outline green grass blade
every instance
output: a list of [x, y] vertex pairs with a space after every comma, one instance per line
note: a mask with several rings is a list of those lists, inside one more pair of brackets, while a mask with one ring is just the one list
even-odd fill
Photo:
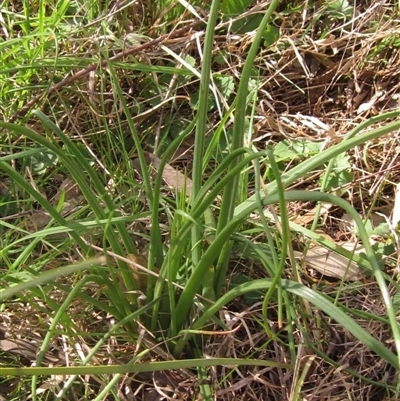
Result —
[[[211, 67], [214, 42], [214, 37], [215, 27], [218, 16], [220, 0], [213, 0], [208, 18], [204, 44], [199, 93], [199, 98], [197, 122], [196, 127], [193, 159], [192, 186], [191, 200], [193, 204], [202, 185], [203, 171], [204, 145], [207, 126], [208, 100], [209, 89], [211, 74]], [[192, 262], [195, 268], [199, 262], [201, 257], [201, 234], [199, 226], [195, 225], [192, 228]]]
[[[384, 126], [364, 133], [335, 145], [319, 154], [314, 156], [290, 170], [289, 172], [283, 174], [281, 178], [285, 184], [286, 188], [295, 182], [305, 176], [311, 171], [330, 161], [333, 158], [357, 146], [396, 130], [400, 130], [400, 122], [396, 121], [388, 124]], [[256, 207], [256, 201], [255, 194], [236, 207], [234, 216], [244, 213], [250, 214]], [[272, 182], [267, 185], [268, 194], [272, 194], [276, 192], [277, 186], [277, 182]], [[376, 121], [382, 120], [374, 118], [369, 120], [369, 124], [363, 123], [364, 128]], [[387, 114], [385, 118], [390, 118]], [[260, 197], [264, 197], [263, 192]]]
[[[400, 368], [399, 362], [397, 356], [371, 335], [331, 301], [324, 296], [313, 290], [301, 284], [284, 279], [282, 279], [282, 288], [287, 291], [301, 298], [305, 299], [327, 314], [344, 327], [355, 337], [392, 365], [398, 369]], [[209, 308], [191, 327], [193, 330], [201, 328], [213, 315], [223, 308], [224, 305], [236, 298], [248, 292], [264, 290], [272, 285], [272, 279], [261, 279], [239, 285], [234, 288], [217, 300], [214, 305]], [[185, 339], [188, 340], [190, 337], [186, 335]]]
[[38, 276], [28, 280], [29, 281], [22, 282], [7, 288], [0, 290], [0, 301], [3, 302], [7, 299], [11, 297], [19, 294], [24, 291], [38, 286], [39, 285], [53, 281], [58, 278], [65, 276], [72, 273], [81, 271], [86, 270], [93, 266], [101, 264], [104, 262], [104, 258], [96, 258], [98, 259], [89, 260], [71, 265], [53, 269], [42, 273]]
[[[264, 15], [247, 55], [240, 79], [236, 102], [236, 109], [230, 149], [231, 152], [244, 146], [246, 111], [248, 104], [247, 97], [249, 89], [249, 81], [254, 64], [264, 32], [271, 19], [273, 13], [279, 3], [279, 0], [272, 0], [267, 10]], [[217, 233], [221, 231], [226, 225], [233, 215], [236, 204], [237, 191], [239, 180], [239, 176], [234, 176], [230, 184], [225, 188], [221, 206], [217, 229]], [[221, 288], [226, 275], [226, 271], [228, 266], [228, 256], [230, 252], [230, 244], [226, 243], [220, 252], [220, 257], [218, 263], [217, 262], [215, 289]], [[241, 161], [240, 157], [232, 162], [231, 168], [233, 168]]]
[[160, 361], [121, 365], [89, 366], [57, 367], [33, 367], [11, 368], [2, 368], [2, 372], [4, 376], [66, 375], [82, 375], [117, 374], [141, 372], [152, 372], [168, 370], [198, 368], [196, 367], [231, 366], [261, 366], [287, 369], [291, 367], [286, 364], [268, 360], [247, 359], [239, 358], [203, 358], [199, 359], [190, 359], [182, 360]]

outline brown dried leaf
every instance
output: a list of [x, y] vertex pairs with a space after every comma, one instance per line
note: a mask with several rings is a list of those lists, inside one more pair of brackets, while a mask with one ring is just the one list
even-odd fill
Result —
[[[5, 352], [9, 352], [16, 355], [21, 356], [27, 359], [31, 360], [35, 360], [40, 347], [36, 344], [35, 344], [23, 339], [18, 339], [13, 341], [6, 339], [2, 339], [4, 340], [0, 340], [0, 349]], [[54, 363], [60, 361], [60, 359], [54, 356], [48, 351], [45, 355], [45, 361]]]
[[[147, 284], [147, 278], [150, 273], [147, 267], [148, 265], [148, 260], [146, 256], [142, 254], [138, 255], [129, 254], [125, 257], [132, 262], [130, 265], [133, 275], [135, 281], [137, 286], [137, 289], [143, 292], [147, 291], [146, 290]], [[158, 270], [155, 269], [153, 273], [158, 273]]]
[[[348, 281], [353, 281], [362, 279], [365, 276], [361, 273], [360, 269], [356, 263], [352, 261], [351, 262], [346, 258], [330, 250], [318, 245], [315, 245], [309, 249], [305, 257], [301, 252], [295, 252], [296, 257], [303, 259], [309, 267], [315, 269], [322, 275]], [[350, 250], [355, 245], [350, 243], [341, 245]], [[357, 249], [357, 253], [361, 251], [363, 249]]]
[[[308, 211], [303, 215], [296, 217], [294, 221], [297, 224], [304, 226], [306, 226], [314, 220], [316, 212], [317, 207], [314, 207], [314, 208]], [[324, 202], [320, 210], [320, 217], [323, 216], [327, 215], [330, 209], [332, 208], [333, 204], [325, 202]]]
[[43, 211], [38, 210], [33, 212], [31, 216], [29, 216], [27, 221], [26, 224], [26, 230], [31, 233], [38, 231], [45, 227], [50, 222], [52, 218], [48, 213]]
[[[192, 183], [191, 179], [183, 174], [179, 171], [167, 163], [163, 171], [162, 176], [164, 183], [174, 190], [180, 192], [184, 189], [187, 196], [191, 196]], [[156, 171], [158, 171], [162, 160], [155, 155], [151, 153], [145, 152], [146, 160], [148, 164], [152, 164]], [[137, 158], [132, 161], [134, 165], [140, 172], [140, 166], [139, 159]]]
[[[55, 208], [59, 200], [63, 191], [65, 191], [65, 195], [64, 202], [62, 206], [61, 215], [64, 216], [68, 215], [83, 199], [82, 193], [80, 189], [74, 180], [70, 178], [65, 178], [61, 184], [57, 193], [52, 200], [51, 203]], [[30, 232], [34, 232], [38, 231], [42, 229], [49, 224], [52, 218], [46, 211], [38, 210], [33, 212], [28, 218], [26, 225], [26, 230]]]
[[57, 203], [61, 196], [62, 191], [65, 191], [65, 201], [73, 201], [77, 203], [81, 201], [82, 199], [82, 193], [76, 182], [71, 178], [68, 177], [63, 180], [57, 193], [54, 198], [54, 202]]
[[0, 184], [0, 195], [4, 196], [5, 195], [9, 192], [10, 188], [10, 180], [5, 178], [1, 177]]

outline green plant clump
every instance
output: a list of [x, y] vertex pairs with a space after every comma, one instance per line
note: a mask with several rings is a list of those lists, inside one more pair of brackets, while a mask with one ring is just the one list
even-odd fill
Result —
[[[396, 149], [400, 126], [398, 110], [389, 107], [397, 87], [388, 80], [381, 80], [399, 57], [392, 50], [385, 63], [376, 61], [398, 42], [367, 34], [371, 23], [379, 30], [392, 6], [389, 2], [378, 17], [343, 1], [302, 5], [274, 0], [267, 4], [252, 1], [172, 2], [25, 2], [4, 1], [1, 8], [0, 71], [1, 102], [0, 141], [0, 356], [0, 398], [10, 400], [123, 400], [134, 391], [136, 399], [145, 399], [159, 390], [172, 397], [171, 384], [183, 399], [247, 399], [250, 390], [261, 399], [379, 399], [397, 399], [400, 389], [400, 331], [397, 319], [399, 292], [396, 276], [397, 225], [387, 219], [375, 227], [372, 219], [390, 204], [386, 195], [396, 181]], [[369, 49], [348, 33], [365, 27]], [[337, 276], [329, 276], [326, 267], [340, 260], [345, 267]], [[311, 265], [309, 253], [321, 248], [326, 256]], [[372, 78], [370, 66], [380, 65], [384, 69]], [[343, 375], [339, 385], [328, 385], [338, 372]], [[343, 228], [344, 214], [353, 223], [352, 229]], [[351, 268], [360, 272], [355, 281], [348, 278]], [[343, 87], [356, 90], [345, 99]], [[379, 368], [370, 373], [364, 361]], [[262, 377], [263, 388], [250, 377]], [[358, 8], [369, 24], [353, 12]], [[349, 46], [355, 51], [347, 65]], [[366, 177], [374, 190], [365, 187]], [[340, 128], [345, 135], [333, 135]]]

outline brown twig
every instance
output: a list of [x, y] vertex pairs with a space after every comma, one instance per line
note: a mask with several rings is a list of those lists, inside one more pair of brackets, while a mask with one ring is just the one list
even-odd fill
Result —
[[[202, 23], [201, 21], [196, 21], [182, 28], [161, 36], [159, 38], [155, 39], [136, 47], [130, 48], [115, 55], [108, 60], [104, 60], [99, 63], [93, 64], [79, 71], [75, 74], [67, 77], [50, 87], [46, 94], [49, 95], [57, 91], [61, 88], [85, 76], [100, 67], [105, 67], [109, 61], [114, 61], [126, 57], [126, 56], [136, 54], [144, 50], [158, 45], [169, 40], [180, 36], [188, 32], [193, 28]], [[42, 93], [35, 96], [29, 101], [17, 112], [10, 118], [9, 122], [13, 122], [25, 116], [32, 107], [45, 95]]]

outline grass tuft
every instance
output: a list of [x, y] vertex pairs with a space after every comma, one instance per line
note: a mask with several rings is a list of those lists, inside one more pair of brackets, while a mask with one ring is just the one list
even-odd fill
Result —
[[144, 0], [117, 2], [70, 1], [29, 3], [4, 0], [0, 9], [0, 315], [0, 397], [9, 400], [112, 400], [169, 398], [215, 400], [395, 400], [399, 398], [400, 334], [397, 318], [399, 307], [398, 209], [399, 155], [399, 37], [397, 4], [388, 0], [378, 3], [319, 2], [195, 1]]

